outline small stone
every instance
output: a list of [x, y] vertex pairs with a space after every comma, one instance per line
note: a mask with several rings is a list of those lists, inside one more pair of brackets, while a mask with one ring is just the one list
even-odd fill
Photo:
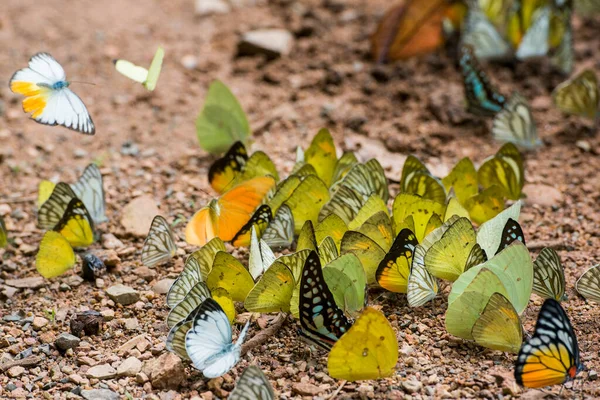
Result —
[[138, 328], [139, 327], [139, 323], [137, 319], [138, 318], [128, 318], [123, 321], [123, 324], [126, 330], [134, 330]]
[[149, 231], [153, 218], [160, 213], [155, 201], [152, 197], [145, 195], [136, 198], [127, 204], [122, 211], [121, 223], [127, 233], [137, 237], [145, 237]]
[[72, 348], [76, 348], [79, 344], [81, 340], [76, 336], [72, 335], [68, 333], [61, 333], [56, 339], [55, 344], [59, 349], [65, 351]]
[[575, 144], [576, 146], [585, 152], [591, 152], [592, 148], [589, 142], [585, 140], [577, 140]]
[[139, 293], [132, 288], [121, 284], [117, 284], [108, 288], [106, 292], [111, 299], [117, 303], [124, 305], [129, 305], [134, 303], [139, 300]]
[[136, 348], [141, 349], [145, 349], [149, 347], [150, 343], [147, 338], [145, 334], [141, 334], [131, 339], [122, 345], [117, 349], [117, 354], [122, 355]]
[[172, 285], [174, 281], [174, 279], [170, 279], [166, 278], [159, 281], [153, 286], [152, 287], [152, 291], [157, 294], [167, 294]]
[[106, 389], [93, 389], [91, 390], [82, 390], [81, 395], [84, 399], [89, 400], [120, 400], [120, 395], [110, 390]]
[[225, 14], [229, 13], [231, 9], [228, 3], [222, 0], [195, 0], [195, 11], [196, 15], [201, 16], [205, 16], [215, 14]]
[[293, 392], [298, 394], [302, 396], [315, 396], [324, 391], [324, 389], [318, 386], [311, 384], [307, 382], [300, 382], [292, 385]]
[[287, 55], [291, 52], [294, 40], [292, 35], [289, 31], [282, 29], [262, 29], [245, 33], [242, 39], [238, 45], [238, 54], [242, 56], [247, 55], [252, 55], [263, 54], [270, 58], [275, 58]]
[[44, 278], [40, 276], [35, 277], [16, 279], [9, 279], [5, 281], [6, 286], [11, 286], [16, 288], [25, 289], [37, 289], [42, 287], [46, 284]]
[[196, 56], [188, 54], [189, 55], [184, 55], [181, 59], [181, 63], [184, 68], [188, 70], [193, 70], [197, 68], [198, 66], [198, 59]]
[[8, 375], [13, 378], [19, 377], [21, 375], [25, 372], [25, 368], [20, 366], [15, 366], [8, 369]]
[[112, 234], [111, 233], [107, 233], [102, 235], [102, 246], [106, 249], [116, 249], [124, 247], [124, 245], [122, 241], [121, 241]]
[[164, 353], [156, 359], [148, 360], [143, 367], [143, 371], [150, 379], [153, 388], [162, 389], [166, 389], [170, 388], [175, 389], [186, 380], [185, 369], [182, 360], [176, 355], [172, 353]]
[[141, 371], [142, 367], [142, 362], [135, 357], [130, 357], [123, 361], [117, 368], [117, 376], [136, 376]]
[[98, 257], [102, 261], [106, 267], [111, 268], [117, 267], [121, 262], [119, 255], [116, 250], [94, 250], [90, 253]]
[[89, 378], [93, 378], [101, 380], [110, 379], [116, 376], [117, 372], [113, 367], [108, 364], [97, 365], [92, 367], [88, 369], [86, 373]]
[[92, 310], [88, 310], [77, 314], [73, 316], [70, 322], [71, 333], [76, 336], [80, 337], [84, 334], [89, 336], [98, 335], [102, 327], [104, 320], [101, 314], [97, 312]]
[[105, 321], [110, 321], [114, 319], [115, 317], [115, 311], [111, 309], [108, 309], [100, 311], [100, 313]]
[[564, 197], [560, 190], [548, 185], [540, 184], [529, 184], [524, 187], [523, 192], [527, 195], [525, 201], [530, 204], [534, 204], [545, 207], [557, 206], [561, 205], [564, 201]]
[[19, 290], [18, 288], [14, 288], [9, 286], [4, 286], [2, 293], [5, 297], [9, 299], [13, 297]]
[[421, 382], [417, 381], [403, 381], [402, 383], [402, 387], [404, 391], [410, 394], [416, 393], [420, 391], [422, 389], [423, 385]]
[[155, 270], [150, 268], [146, 266], [142, 266], [137, 268], [133, 271], [134, 274], [147, 281], [148, 282], [152, 281], [155, 277], [156, 277], [157, 273]]
[[596, 370], [590, 370], [588, 373], [588, 378], [590, 381], [594, 381], [598, 379], [598, 374]]
[[35, 330], [39, 330], [46, 326], [49, 322], [46, 318], [40, 317], [34, 317], [33, 319], [32, 326], [34, 329]]

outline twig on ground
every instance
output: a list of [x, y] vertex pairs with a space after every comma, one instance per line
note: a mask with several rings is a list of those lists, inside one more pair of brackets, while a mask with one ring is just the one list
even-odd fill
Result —
[[347, 382], [347, 380], [343, 380], [340, 385], [336, 390], [328, 399], [329, 400], [333, 400], [339, 393]]
[[19, 203], [33, 202], [37, 200], [37, 194], [36, 196], [26, 197], [16, 198], [0, 199], [0, 203], [12, 204]]
[[38, 365], [42, 360], [42, 358], [37, 356], [32, 356], [25, 358], [11, 361], [4, 363], [0, 365], [0, 370], [3, 372], [15, 366], [32, 367]]
[[557, 239], [559, 240], [542, 240], [527, 242], [527, 248], [531, 250], [539, 250], [545, 247], [551, 248], [557, 250], [568, 249], [569, 246], [563, 240]]
[[246, 354], [250, 350], [257, 346], [261, 345], [267, 341], [270, 337], [277, 333], [280, 328], [282, 327], [287, 318], [287, 313], [279, 313], [272, 325], [264, 329], [257, 333], [254, 337], [244, 344], [242, 345], [241, 352], [242, 355]]

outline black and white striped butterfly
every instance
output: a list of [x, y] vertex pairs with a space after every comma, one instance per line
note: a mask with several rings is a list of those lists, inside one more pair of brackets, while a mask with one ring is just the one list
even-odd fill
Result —
[[105, 199], [102, 176], [98, 167], [92, 163], [87, 166], [81, 176], [76, 183], [70, 185], [76, 196], [82, 200], [95, 223], [97, 224], [108, 221], [105, 213], [106, 211]]
[[170, 260], [175, 255], [177, 248], [174, 235], [170, 227], [164, 217], [156, 215], [153, 220], [147, 237], [144, 242], [141, 258], [143, 265], [151, 267], [161, 264]]
[[49, 198], [43, 204], [38, 211], [38, 224], [40, 228], [47, 230], [53, 229], [56, 226], [63, 216], [71, 200], [77, 197], [74, 192], [68, 184], [61, 182], [59, 182], [54, 188]]
[[299, 304], [300, 323], [302, 328], [301, 334], [311, 341], [329, 351], [333, 345], [352, 325], [343, 312], [336, 304], [333, 295], [325, 282], [318, 253], [313, 249], [306, 260], [302, 273], [300, 285]]
[[230, 400], [274, 400], [276, 397], [270, 383], [262, 371], [257, 366], [251, 365], [246, 368], [240, 377], [234, 389], [230, 394], [228, 398]]
[[565, 281], [564, 270], [558, 255], [552, 248], [543, 248], [533, 264], [533, 268], [534, 278], [532, 291], [543, 298], [552, 298], [558, 301], [565, 300]]
[[576, 283], [576, 289], [580, 295], [582, 295], [586, 300], [590, 300], [600, 304], [600, 264], [590, 268], [586, 271], [583, 274]]
[[284, 204], [285, 205], [280, 206], [273, 218], [265, 230], [261, 238], [263, 240], [273, 249], [288, 248], [294, 240], [294, 219], [290, 207]]
[[31, 118], [39, 123], [49, 125], [60, 125], [79, 132], [92, 135], [95, 133], [95, 127], [87, 109], [81, 99], [68, 88], [69, 84], [64, 69], [49, 53], [36, 53], [29, 61], [28, 67], [18, 70], [11, 78], [9, 84], [12, 91], [25, 96], [23, 103], [23, 110], [27, 113], [31, 113]]
[[515, 377], [518, 384], [526, 387], [537, 388], [563, 383], [570, 379], [574, 379], [578, 372], [582, 371], [584, 367], [580, 360], [579, 351], [576, 337], [568, 317], [558, 301], [548, 298], [544, 303], [540, 311], [533, 336], [522, 345], [515, 364]]
[[212, 297], [210, 291], [204, 282], [199, 282], [194, 285], [181, 301], [174, 306], [169, 313], [167, 319], [167, 326], [171, 328], [180, 321], [187, 319], [190, 314], [201, 304], [208, 298]]
[[195, 368], [201, 370], [206, 378], [214, 378], [224, 375], [241, 359], [241, 347], [249, 326], [249, 320], [240, 333], [236, 342], [232, 344], [232, 335], [231, 326], [227, 316], [219, 304], [210, 297], [204, 301], [196, 310], [191, 318], [194, 322], [192, 328], [186, 333], [185, 346], [187, 353]]
[[494, 117], [492, 132], [495, 139], [501, 142], [511, 142], [523, 148], [532, 149], [542, 145], [542, 141], [538, 138], [537, 129], [530, 108], [525, 98], [518, 93], [514, 93], [507, 103], [502, 111]]

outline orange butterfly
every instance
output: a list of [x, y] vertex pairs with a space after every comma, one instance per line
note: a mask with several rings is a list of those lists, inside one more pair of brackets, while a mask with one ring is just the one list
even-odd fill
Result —
[[269, 175], [248, 180], [230, 189], [217, 199], [212, 199], [208, 205], [196, 212], [186, 226], [186, 240], [189, 244], [202, 246], [215, 237], [219, 237], [224, 241], [230, 241], [250, 219], [255, 209], [260, 205], [267, 194], [275, 185], [275, 179]]

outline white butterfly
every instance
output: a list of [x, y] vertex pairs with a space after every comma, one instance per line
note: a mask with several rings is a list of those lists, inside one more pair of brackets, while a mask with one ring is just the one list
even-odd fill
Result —
[[95, 224], [97, 224], [108, 221], [108, 219], [105, 214], [106, 205], [105, 204], [105, 197], [103, 187], [103, 180], [99, 168], [94, 164], [89, 164], [85, 169], [82, 175], [76, 183], [70, 185], [73, 190], [79, 199], [81, 199], [88, 210]]
[[261, 239], [259, 240], [257, 236], [255, 227], [253, 225], [251, 232], [250, 251], [248, 264], [250, 273], [255, 280], [267, 270], [275, 260], [275, 255], [267, 243]]
[[224, 375], [241, 359], [241, 347], [249, 326], [249, 320], [240, 333], [236, 342], [232, 344], [232, 337], [231, 326], [227, 316], [219, 304], [214, 299], [208, 298], [196, 309], [193, 319], [193, 326], [186, 334], [185, 343], [186, 351], [194, 366], [203, 372], [204, 376], [211, 379]]
[[26, 113], [31, 113], [31, 118], [37, 122], [48, 125], [61, 125], [73, 130], [92, 135], [95, 133], [95, 126], [83, 102], [75, 93], [68, 89], [69, 83], [66, 79], [66, 75], [61, 65], [48, 53], [37, 53], [29, 61], [29, 67], [17, 71], [10, 80], [9, 85], [13, 92], [24, 95], [23, 108]]
[[512, 50], [510, 46], [481, 9], [477, 1], [472, 1], [468, 3], [468, 10], [465, 26], [465, 32], [462, 38], [462, 43], [473, 47], [475, 56], [480, 60], [499, 59], [505, 59], [511, 56]]
[[550, 7], [544, 7], [544, 8], [536, 12], [534, 21], [523, 37], [523, 38], [515, 54], [517, 58], [521, 60], [529, 58], [541, 57], [547, 54], [549, 49], [548, 39], [550, 28]]
[[412, 265], [408, 279], [407, 290], [407, 298], [408, 302], [411, 307], [418, 307], [423, 305], [436, 297], [439, 290], [437, 279], [429, 273], [425, 266], [424, 259], [427, 249], [420, 245], [417, 245], [414, 251]]
[[275, 400], [275, 394], [269, 382], [262, 371], [256, 366], [252, 365], [247, 367], [242, 374], [234, 390], [230, 394], [228, 398], [230, 400]]
[[153, 220], [147, 237], [143, 244], [141, 259], [144, 266], [152, 267], [168, 261], [174, 256], [177, 249], [175, 241], [174, 235], [166, 220], [161, 215], [156, 215]]
[[513, 142], [518, 146], [528, 149], [532, 149], [543, 144], [537, 134], [537, 129], [531, 111], [527, 102], [519, 93], [514, 93], [502, 111], [494, 117], [492, 132], [495, 139], [502, 142]]

